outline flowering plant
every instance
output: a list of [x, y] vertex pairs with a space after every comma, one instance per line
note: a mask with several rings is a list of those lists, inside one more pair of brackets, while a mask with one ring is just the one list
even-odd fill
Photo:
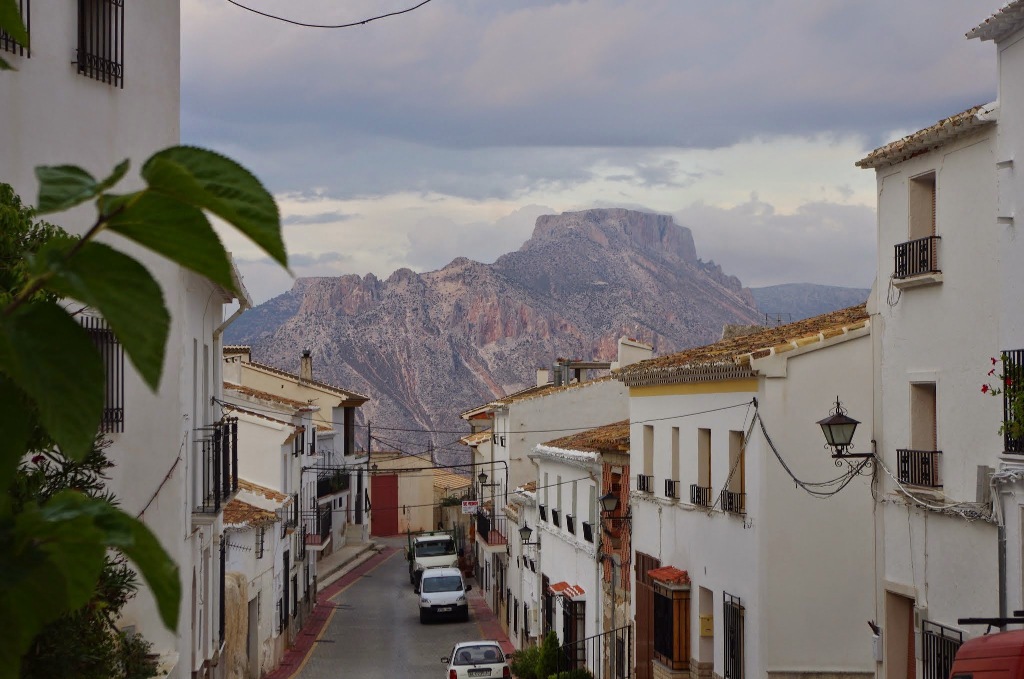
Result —
[[999, 432], [1011, 439], [1024, 439], [1024, 365], [1012, 360], [1004, 353], [1001, 359], [990, 357], [992, 368], [987, 372], [988, 377], [993, 378], [991, 382], [984, 383], [981, 388], [982, 393], [998, 397], [1005, 396], [1006, 409]]

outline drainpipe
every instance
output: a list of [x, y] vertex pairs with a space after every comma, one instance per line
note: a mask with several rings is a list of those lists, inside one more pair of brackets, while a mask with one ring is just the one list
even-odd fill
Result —
[[236, 267], [233, 259], [229, 253], [231, 280], [235, 287], [235, 297], [239, 303], [239, 308], [227, 319], [222, 322], [214, 331], [213, 336], [215, 341], [219, 339], [222, 334], [231, 323], [243, 312], [253, 307], [253, 302], [246, 288]]

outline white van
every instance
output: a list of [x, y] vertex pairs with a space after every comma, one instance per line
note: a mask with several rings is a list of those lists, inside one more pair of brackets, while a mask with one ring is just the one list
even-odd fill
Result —
[[472, 589], [472, 585], [466, 585], [459, 568], [428, 568], [421, 573], [419, 607], [421, 623], [437, 617], [454, 617], [464, 621], [468, 620], [468, 604], [466, 593]]

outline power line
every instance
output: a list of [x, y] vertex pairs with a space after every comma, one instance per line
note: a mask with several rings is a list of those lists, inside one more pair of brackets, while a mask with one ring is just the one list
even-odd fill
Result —
[[[692, 417], [751, 405], [752, 399], [739, 403], [706, 410], [641, 420], [630, 420], [630, 424], [643, 424]], [[371, 428], [375, 431], [398, 432], [407, 432], [429, 434], [458, 434], [459, 438], [454, 443], [473, 433], [460, 430], [388, 427], [373, 424]], [[510, 433], [519, 434], [575, 432], [585, 431], [608, 425], [608, 421], [600, 424], [578, 427], [564, 427], [549, 429], [517, 430]], [[213, 401], [221, 406], [236, 409], [240, 408], [258, 413], [266, 413], [282, 415], [281, 410], [247, 404], [243, 405], [227, 402], [214, 396]], [[326, 418], [322, 421], [332, 425], [344, 426], [344, 421], [336, 421]], [[354, 424], [351, 426], [362, 429], [372, 425], [369, 424]]]
[[302, 22], [295, 20], [261, 11], [249, 6], [243, 4], [235, 0], [226, 0], [231, 4], [242, 9], [267, 18], [302, 27], [334, 29], [346, 28], [364, 25], [374, 21], [403, 14], [409, 13], [431, 2], [433, 0], [423, 0], [417, 4], [402, 10], [392, 12], [349, 23], [337, 24], [319, 24]]

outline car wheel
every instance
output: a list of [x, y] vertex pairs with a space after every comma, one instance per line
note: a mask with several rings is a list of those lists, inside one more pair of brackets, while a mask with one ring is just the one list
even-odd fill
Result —
[[422, 623], [426, 623], [428, 619], [426, 614], [425, 612], [421, 610], [420, 613], [420, 622]]

